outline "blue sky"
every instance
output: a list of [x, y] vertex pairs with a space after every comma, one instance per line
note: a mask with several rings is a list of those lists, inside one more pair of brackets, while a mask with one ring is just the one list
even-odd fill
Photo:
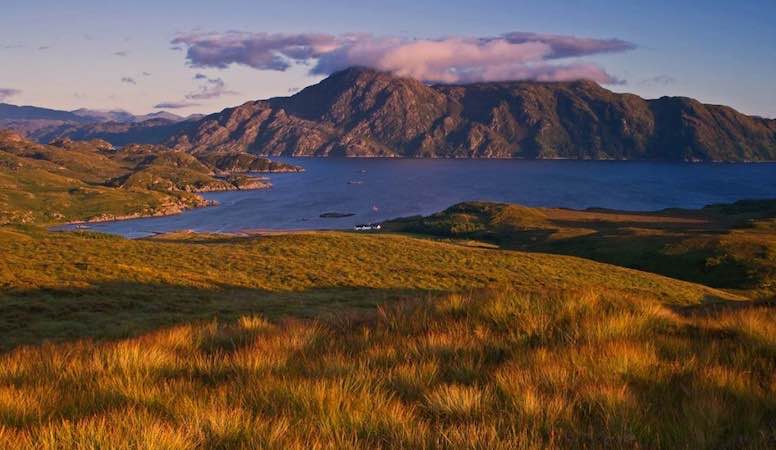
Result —
[[285, 94], [321, 79], [323, 74], [310, 75], [314, 61], [304, 65], [292, 64], [288, 70], [264, 70], [240, 62], [191, 66], [191, 39], [173, 51], [171, 41], [180, 36], [223, 36], [234, 30], [255, 41], [257, 33], [306, 36], [318, 32], [338, 41], [350, 33], [370, 33], [369, 44], [420, 39], [494, 38], [516, 31], [631, 42], [635, 48], [573, 56], [564, 60], [539, 60], [555, 64], [593, 64], [621, 84], [607, 85], [610, 89], [652, 97], [679, 95], [694, 97], [705, 102], [727, 104], [747, 113], [776, 117], [776, 0], [724, 1], [603, 1], [563, 0], [552, 2], [496, 1], [325, 1], [158, 1], [138, 0], [117, 5], [102, 1], [13, 1], [3, 5], [0, 17], [0, 92], [6, 102], [69, 109], [83, 107], [104, 109], [121, 108], [137, 113], [152, 112], [159, 103], [183, 106], [177, 113], [211, 112], [249, 100]]

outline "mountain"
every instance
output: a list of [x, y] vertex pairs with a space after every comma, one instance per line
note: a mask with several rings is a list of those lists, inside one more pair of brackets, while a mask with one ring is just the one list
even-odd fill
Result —
[[40, 142], [64, 138], [106, 140], [119, 147], [132, 143], [165, 144], [190, 153], [250, 153], [263, 156], [361, 156], [447, 158], [616, 159], [694, 161], [776, 161], [776, 120], [744, 115], [729, 107], [705, 104], [687, 97], [665, 97], [647, 100], [632, 94], [614, 93], [590, 81], [560, 82], [513, 81], [452, 85], [432, 85], [365, 68], [351, 68], [338, 72], [292, 96], [253, 101], [203, 117], [191, 116], [185, 119], [165, 112], [136, 117], [132, 120], [84, 123], [85, 118], [72, 113], [47, 110], [77, 119], [41, 124], [28, 121], [5, 123], [6, 127], [15, 129]]
[[165, 111], [159, 111], [152, 113], [138, 116], [134, 116], [134, 122], [143, 122], [148, 120], [161, 119], [177, 122], [189, 119], [185, 118], [176, 114]]
[[165, 111], [159, 111], [143, 115], [136, 115], [123, 110], [97, 110], [82, 108], [71, 111], [58, 110], [33, 106], [19, 106], [0, 102], [0, 121], [46, 120], [71, 123], [79, 123], [83, 124], [112, 122], [125, 123], [137, 123], [155, 119], [162, 119], [175, 122], [179, 121], [200, 119], [203, 115], [195, 115], [184, 117]]
[[562, 82], [542, 82], [524, 81], [429, 86], [418, 81], [364, 68], [349, 68], [291, 96], [250, 102], [207, 116], [168, 141], [175, 148], [195, 153], [207, 151], [244, 151], [262, 155], [327, 156], [331, 155], [463, 158], [534, 158], [763, 161], [776, 159], [776, 120], [744, 115], [729, 107], [703, 104], [690, 98], [673, 97], [645, 100], [635, 95], [614, 93], [590, 81]]
[[20, 106], [3, 103], [0, 103], [0, 129], [11, 129], [26, 135], [33, 133], [39, 130], [61, 126], [65, 124], [84, 125], [90, 122], [90, 119], [78, 115], [71, 112], [31, 106]]
[[144, 115], [134, 115], [126, 111], [120, 110], [112, 110], [108, 111], [96, 110], [91, 110], [82, 108], [71, 112], [82, 117], [88, 118], [97, 123], [111, 122], [126, 123], [139, 123], [149, 120], [162, 119], [174, 122], [185, 120], [185, 118], [166, 111], [160, 111]]
[[[19, 106], [7, 104], [0, 104], [0, 129], [10, 129], [43, 143], [65, 137], [76, 139], [109, 138], [114, 145], [124, 145], [130, 143], [158, 143], [179, 132], [179, 128], [172, 127], [175, 123], [200, 119], [202, 116], [190, 116], [185, 118], [165, 111], [160, 111], [144, 115], [134, 115], [124, 110], [94, 110], [83, 108], [71, 111], [66, 111], [30, 106]], [[169, 130], [156, 127], [169, 125]], [[139, 126], [134, 124], [144, 124]]]

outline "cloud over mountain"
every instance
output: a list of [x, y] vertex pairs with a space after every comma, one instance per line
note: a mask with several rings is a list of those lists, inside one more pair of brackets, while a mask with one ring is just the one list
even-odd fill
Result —
[[451, 83], [516, 79], [531, 79], [547, 81], [564, 81], [578, 79], [589, 79], [602, 83], [614, 83], [619, 81], [596, 64], [575, 60], [560, 60], [614, 52], [622, 52], [635, 48], [634, 44], [618, 39], [600, 39], [539, 33], [513, 32], [491, 37], [450, 37], [435, 39], [410, 39], [402, 37], [382, 37], [361, 33], [352, 33], [337, 35], [318, 33], [285, 34], [281, 33], [260, 33], [231, 31], [224, 33], [192, 33], [181, 35], [172, 40], [171, 45], [187, 47], [186, 57], [190, 66], [201, 68], [226, 68], [233, 64], [243, 65], [262, 70], [284, 71], [296, 64], [312, 64], [311, 73], [326, 75], [351, 66], [365, 66], [431, 82]]

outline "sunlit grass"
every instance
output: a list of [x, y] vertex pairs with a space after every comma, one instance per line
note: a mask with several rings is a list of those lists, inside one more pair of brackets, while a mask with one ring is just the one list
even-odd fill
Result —
[[492, 290], [434, 296], [331, 319], [269, 321], [254, 313], [226, 323], [211, 322], [173, 327], [131, 339], [103, 343], [81, 342], [20, 348], [0, 356], [0, 448], [570, 448], [771, 448], [776, 438], [776, 310], [755, 304], [721, 309], [665, 306], [652, 296], [599, 289], [547, 290], [543, 295], [504, 285]]

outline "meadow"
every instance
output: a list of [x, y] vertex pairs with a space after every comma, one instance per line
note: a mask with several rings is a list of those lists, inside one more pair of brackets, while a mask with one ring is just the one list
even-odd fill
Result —
[[573, 257], [489, 249], [391, 234], [315, 233], [240, 236], [179, 233], [141, 241], [90, 233], [56, 233], [24, 226], [0, 229], [2, 289], [0, 297], [0, 448], [572, 448], [770, 448], [776, 440], [776, 320], [772, 303], [750, 300], [736, 293]]

